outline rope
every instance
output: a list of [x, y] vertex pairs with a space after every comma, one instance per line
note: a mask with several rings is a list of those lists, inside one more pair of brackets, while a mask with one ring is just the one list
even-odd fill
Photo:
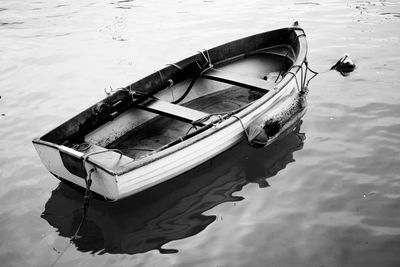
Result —
[[[275, 81], [275, 83], [278, 81], [279, 77], [283, 71], [283, 66], [285, 61], [288, 56], [290, 50], [289, 48], [286, 52], [286, 53], [281, 63], [281, 69]], [[293, 41], [290, 46], [293, 47], [294, 43], [300, 38], [298, 37], [302, 37], [302, 36], [306, 37], [306, 35], [303, 29], [301, 28], [296, 28], [296, 30], [300, 30], [303, 32], [300, 34], [296, 35], [296, 37]]]
[[160, 70], [158, 70], [158, 73], [160, 77], [161, 81], [161, 82], [164, 86], [165, 82], [164, 79]]
[[[193, 78], [190, 83], [188, 87], [185, 91], [178, 99], [171, 102], [173, 104], [177, 104], [181, 102], [188, 94], [191, 90], [197, 80], [200, 76], [205, 70], [206, 65], [207, 67], [208, 62], [207, 62], [202, 66], [204, 67], [200, 67], [199, 63], [198, 65], [200, 68], [200, 69]], [[205, 57], [203, 53], [201, 54]]]
[[246, 129], [242, 121], [238, 116], [234, 115], [231, 116], [235, 118], [240, 122], [240, 123], [247, 138], [247, 142], [249, 142], [249, 134], [248, 134]]
[[200, 53], [201, 53], [201, 54], [204, 58], [206, 61], [207, 62], [208, 62], [208, 58], [205, 56], [204, 52], [205, 50], [201, 51], [197, 51]]
[[[212, 69], [214, 67], [211, 60], [210, 55], [207, 49], [206, 51], [205, 48], [203, 51], [199, 51], [206, 61], [206, 64], [208, 64], [208, 68], [204, 69], [203, 72], [209, 70], [207, 69]], [[206, 55], [204, 53], [205, 51]]]
[[308, 80], [306, 84], [306, 87], [308, 87], [310, 81], [314, 78], [319, 74], [318, 72], [314, 71], [310, 68], [309, 67], [307, 62], [306, 64], [307, 70], [308, 70], [313, 73], [313, 76], [309, 79]]
[[[96, 171], [93, 167], [85, 177], [85, 182], [86, 188], [84, 196], [84, 201], [82, 207], [83, 214], [81, 218], [80, 222], [74, 234], [70, 239], [68, 244], [50, 266], [54, 267], [61, 258], [69, 248], [73, 242], [74, 241], [80, 238], [78, 235], [84, 222], [86, 219], [89, 206], [89, 203], [92, 197], [92, 192], [91, 194], [90, 189], [92, 182], [92, 181], [91, 177], [92, 173]], [[85, 158], [84, 161], [85, 163]]]
[[252, 102], [250, 102], [234, 110], [225, 112], [210, 113], [204, 117], [192, 122], [192, 125], [197, 125], [200, 123], [206, 122], [209, 119], [213, 116], [219, 116], [219, 120], [216, 120], [217, 122], [222, 120], [227, 119], [232, 116], [232, 117], [235, 116], [234, 114], [238, 113], [252, 104]]
[[95, 170], [94, 168], [89, 171], [87, 176], [85, 178], [86, 189], [85, 191], [84, 198], [84, 202], [82, 207], [83, 209], [83, 215], [79, 225], [75, 233], [71, 238], [71, 242], [79, 238], [78, 234], [87, 216], [88, 206], [89, 208], [89, 203], [92, 197], [92, 193], [90, 192], [90, 188], [92, 183], [91, 174], [96, 171]]
[[[63, 255], [68, 249], [72, 243], [74, 241], [80, 238], [78, 235], [85, 220], [86, 219], [90, 201], [92, 197], [92, 194], [90, 190], [92, 183], [92, 173], [96, 171], [96, 170], [97, 169], [94, 168], [90, 169], [85, 177], [85, 191], [83, 199], [83, 203], [82, 207], [83, 213], [81, 220], [77, 228], [77, 229], [73, 235], [70, 239], [70, 241], [68, 244], [56, 259], [50, 266], [52, 267], [55, 266], [60, 259]], [[83, 163], [84, 167], [87, 161], [88, 157], [93, 155], [110, 152], [116, 152], [120, 154], [120, 157], [118, 161], [122, 158], [123, 155], [121, 151], [117, 149], [110, 149], [102, 151], [98, 151], [86, 154], [83, 158]]]
[[196, 125], [192, 124], [191, 126], [187, 131], [185, 135], [186, 136], [189, 134], [192, 129], [198, 130], [197, 129]]
[[213, 116], [219, 116], [219, 120], [216, 121], [221, 121], [222, 119], [221, 115], [228, 115], [234, 112], [221, 112], [219, 113], [211, 113], [197, 120], [192, 122], [192, 125], [195, 126], [205, 122], [211, 118]]
[[341, 68], [348, 56], [346, 53], [344, 57], [343, 57], [335, 64], [329, 69], [325, 70], [326, 71], [317, 72], [313, 70], [308, 66], [308, 62], [306, 62], [306, 64], [307, 70], [313, 73], [313, 76], [307, 81], [306, 86], [308, 87], [309, 82], [319, 74], [327, 73], [328, 72], [332, 70], [335, 70], [339, 72], [343, 75], [352, 71], [355, 67], [354, 62], [352, 66], [351, 64], [352, 69], [348, 71], [342, 70]]
[[[174, 81], [172, 79], [168, 79], [167, 81], [168, 85], [167, 86], [168, 88], [172, 88], [174, 84]], [[172, 66], [178, 69], [178, 70], [182, 70], [184, 69], [175, 63], [170, 63], [172, 64], [167, 64], [167, 66]], [[172, 89], [170, 90], [172, 97], [172, 99], [176, 98], [174, 97], [174, 93]], [[160, 70], [159, 73], [162, 78]]]
[[91, 146], [91, 144], [87, 143], [83, 142], [85, 143], [77, 144], [73, 144], [71, 147], [71, 148], [80, 152], [83, 152], [88, 150]]
[[[298, 93], [299, 92], [303, 91], [301, 90], [303, 89], [299, 88], [299, 85], [298, 80], [296, 74], [294, 74], [294, 73], [290, 71], [285, 74], [291, 74], [295, 79]], [[302, 81], [301, 82], [302, 84]]]
[[175, 63], [170, 63], [172, 64], [167, 64], [167, 66], [173, 66], [180, 70], [182, 70], [184, 69]]
[[307, 88], [311, 80], [315, 78], [317, 75], [321, 74], [326, 73], [332, 70], [333, 69], [329, 69], [325, 71], [319, 72], [317, 72], [313, 70], [308, 66], [308, 62], [307, 61], [305, 62], [307, 70], [311, 72], [312, 74], [313, 72], [313, 76], [309, 79], [308, 80], [306, 84], [305, 85]]
[[110, 86], [110, 91], [107, 91], [107, 88], [104, 88], [104, 90], [105, 94], [109, 96], [110, 95], [114, 92], [113, 88]]
[[192, 88], [196, 81], [199, 75], [197, 73], [192, 80], [188, 87], [185, 91], [178, 99], [171, 102], [173, 104], [177, 104], [183, 100], [188, 94]]
[[[128, 86], [123, 88], [119, 88], [115, 90], [110, 86], [110, 91], [107, 91], [105, 87], [104, 91], [108, 96], [118, 91], [123, 91], [128, 92], [129, 96], [131, 96], [133, 102], [134, 101], [136, 100], [136, 97], [142, 97], [151, 95], [147, 92], [134, 90], [132, 88], [132, 84]], [[159, 72], [161, 79], [162, 79], [161, 73]]]
[[210, 68], [214, 67], [213, 66], [212, 62], [211, 61], [210, 55], [208, 50], [205, 50], [207, 55]]
[[190, 134], [189, 133], [193, 128], [197, 130], [197, 127], [195, 126], [201, 126], [201, 124], [205, 122], [214, 116], [218, 116], [218, 119], [212, 122], [210, 122], [214, 125], [228, 118], [234, 114], [238, 112], [246, 107], [252, 103], [247, 103], [249, 104], [244, 105], [244, 107], [239, 107], [238, 109], [231, 111], [227, 112], [211, 113], [191, 123], [192, 125], [187, 132], [186, 135]]
[[[308, 62], [306, 61], [300, 65], [295, 65], [291, 66], [285, 75], [287, 74], [291, 74], [295, 79], [298, 92], [303, 93], [304, 93], [304, 90], [303, 89], [307, 88], [310, 81], [310, 80], [314, 78], [318, 73], [312, 70], [308, 67]], [[296, 74], [291, 71], [291, 70], [296, 67], [299, 68], [301, 72], [301, 76], [300, 87], [299, 84], [298, 79], [296, 75]], [[314, 74], [307, 82], [307, 72], [310, 71]], [[305, 73], [303, 69], [303, 64], [305, 64], [306, 68]]]

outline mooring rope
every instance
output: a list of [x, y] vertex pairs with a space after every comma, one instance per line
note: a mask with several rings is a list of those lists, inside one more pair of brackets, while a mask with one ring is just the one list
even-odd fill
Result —
[[96, 171], [93, 167], [88, 173], [88, 174], [85, 178], [86, 189], [85, 190], [83, 206], [82, 205], [83, 211], [83, 215], [76, 231], [72, 237], [71, 238], [71, 242], [81, 237], [78, 236], [78, 235], [81, 228], [87, 216], [88, 209], [90, 201], [92, 197], [92, 192], [91, 194], [90, 188], [92, 184], [92, 180], [91, 177], [92, 173]]
[[85, 177], [85, 183], [86, 187], [84, 197], [84, 201], [82, 207], [82, 213], [83, 213], [79, 224], [76, 231], [70, 239], [67, 246], [63, 249], [55, 260], [50, 266], [50, 267], [54, 267], [61, 258], [69, 248], [72, 243], [76, 240], [80, 238], [79, 233], [83, 224], [86, 219], [90, 201], [92, 197], [92, 193], [91, 193], [90, 189], [92, 182], [91, 176], [94, 171], [95, 173], [96, 169], [92, 168], [87, 174]]
[[307, 70], [313, 73], [314, 75], [307, 81], [306, 86], [308, 87], [309, 82], [319, 74], [327, 73], [328, 72], [332, 70], [334, 70], [338, 71], [341, 75], [345, 76], [356, 69], [356, 64], [352, 61], [347, 53], [344, 56], [336, 62], [332, 67], [324, 71], [318, 72], [313, 70], [309, 67], [307, 61], [306, 64]]
[[[306, 85], [307, 88], [308, 86], [310, 81], [316, 77], [316, 76], [321, 73], [319, 73], [313, 70], [308, 66], [308, 62], [306, 62], [306, 64], [307, 70], [311, 72], [312, 74], [313, 72], [313, 76], [307, 80]], [[331, 71], [329, 70], [325, 72]]]
[[[73, 242], [74, 241], [80, 238], [79, 233], [86, 219], [91, 198], [92, 198], [92, 193], [90, 189], [92, 184], [92, 173], [96, 171], [95, 167], [93, 167], [86, 173], [88, 174], [84, 177], [85, 181], [85, 191], [83, 199], [82, 212], [83, 213], [79, 224], [76, 231], [75, 232], [70, 239], [68, 245], [64, 248], [60, 254], [56, 259], [50, 266], [52, 267], [56, 265], [57, 263]], [[83, 156], [83, 165], [86, 166], [85, 162], [86, 163], [89, 157], [95, 155], [110, 152], [116, 152], [120, 154], [120, 156], [117, 162], [119, 162], [124, 154], [119, 150], [117, 149], [106, 149], [108, 150], [99, 151], [95, 151], [87, 154]]]
[[323, 71], [319, 72], [312, 70], [309, 66], [307, 61], [305, 62], [307, 70], [311, 72], [312, 74], [313, 72], [313, 76], [308, 79], [305, 85], [305, 87], [309, 87], [308, 86], [311, 80], [315, 78], [317, 75], [329, 72], [334, 69], [331, 69], [333, 68]]

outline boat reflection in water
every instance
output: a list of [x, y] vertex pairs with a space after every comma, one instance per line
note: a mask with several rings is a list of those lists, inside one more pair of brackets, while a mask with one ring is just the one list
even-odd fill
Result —
[[[171, 241], [185, 238], [199, 233], [217, 219], [215, 215], [204, 215], [204, 212], [224, 202], [241, 201], [242, 197], [232, 196], [233, 193], [239, 191], [248, 183], [258, 183], [261, 188], [268, 186], [267, 178], [272, 177], [281, 170], [285, 168], [287, 164], [294, 161], [293, 152], [302, 148], [305, 134], [299, 132], [300, 124], [295, 130], [284, 138], [263, 149], [255, 149], [250, 147], [244, 142], [196, 168], [162, 184], [126, 199], [116, 202], [106, 202], [93, 199], [91, 201], [87, 217], [79, 233], [80, 238], [74, 240], [73, 242], [79, 250], [84, 252], [130, 254], [143, 253], [157, 248], [161, 253], [176, 253], [175, 249], [162, 249], [163, 245]], [[58, 230], [60, 236], [69, 238], [74, 235], [82, 217], [82, 195], [61, 182], [59, 187], [54, 190], [45, 207], [42, 217]]]

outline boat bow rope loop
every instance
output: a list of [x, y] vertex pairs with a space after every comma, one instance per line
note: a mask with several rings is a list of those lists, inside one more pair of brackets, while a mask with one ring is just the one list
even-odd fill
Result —
[[[305, 73], [304, 73], [302, 65], [295, 65], [291, 66], [289, 70], [287, 71], [285, 75], [287, 74], [291, 74], [294, 77], [296, 84], [297, 91], [300, 93], [304, 93], [306, 89], [306, 80], [308, 67], [307, 65], [307, 61], [305, 61], [306, 69]], [[296, 75], [297, 74], [291, 71], [295, 68], [296, 68], [300, 69], [301, 73], [301, 77], [300, 86]]]

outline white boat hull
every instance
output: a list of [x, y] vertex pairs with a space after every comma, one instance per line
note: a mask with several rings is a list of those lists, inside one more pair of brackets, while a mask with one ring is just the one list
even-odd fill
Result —
[[[122, 174], [108, 172], [97, 165], [90, 162], [85, 162], [85, 170], [95, 169], [91, 176], [93, 182], [91, 188], [92, 191], [110, 200], [114, 201], [137, 193], [170, 179], [191, 169], [203, 163], [230, 148], [242, 140], [246, 137], [243, 127], [247, 128], [255, 118], [262, 114], [267, 113], [269, 108], [272, 104], [289, 95], [299, 93], [294, 79], [287, 86], [268, 101], [253, 112], [242, 117], [240, 113], [226, 121], [208, 130], [213, 132], [206, 137], [184, 147], [173, 153]], [[50, 172], [60, 179], [65, 180], [84, 188], [86, 187], [85, 180], [67, 170], [60, 155], [59, 147], [55, 146], [49, 146], [39, 143], [34, 143], [35, 147], [43, 163]], [[301, 72], [297, 73], [299, 81], [305, 77], [300, 77]], [[290, 126], [288, 125], [282, 129], [282, 133]], [[303, 113], [295, 120], [299, 120], [304, 113]], [[110, 161], [119, 161], [115, 158]], [[257, 101], [263, 102], [262, 98]], [[281, 133], [274, 138], [275, 140]]]

